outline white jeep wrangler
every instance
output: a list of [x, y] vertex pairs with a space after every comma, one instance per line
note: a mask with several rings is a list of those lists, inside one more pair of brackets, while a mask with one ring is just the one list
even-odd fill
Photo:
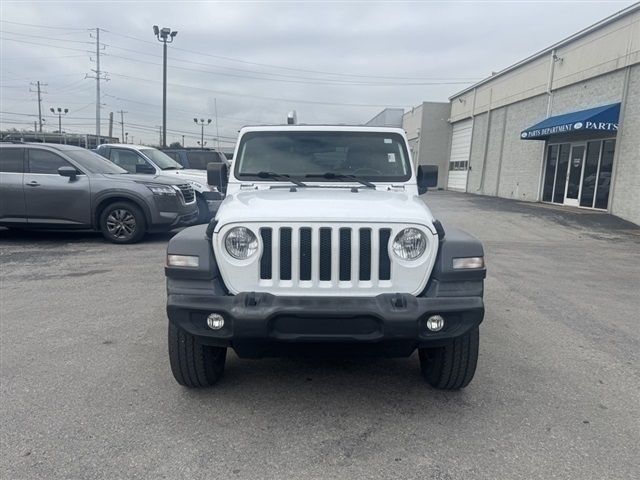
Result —
[[171, 370], [178, 383], [190, 387], [211, 387], [223, 373], [228, 346], [244, 359], [285, 354], [340, 353], [409, 356], [418, 348], [421, 368], [427, 383], [439, 389], [465, 388], [474, 375], [478, 356], [479, 326], [484, 316], [483, 287], [485, 272], [483, 248], [479, 241], [464, 232], [441, 226], [419, 196], [436, 183], [437, 168], [421, 166], [414, 170], [403, 130], [395, 128], [292, 125], [245, 127], [240, 132], [231, 173], [224, 164], [209, 164], [209, 184], [227, 195], [210, 224], [187, 228], [171, 239], [167, 248], [168, 334]]

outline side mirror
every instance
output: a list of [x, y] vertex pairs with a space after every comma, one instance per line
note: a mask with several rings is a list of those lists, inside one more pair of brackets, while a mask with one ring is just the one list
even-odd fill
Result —
[[226, 164], [222, 163], [207, 163], [207, 178], [209, 186], [215, 186], [221, 194], [226, 194], [226, 192], [228, 181], [228, 168]]
[[78, 172], [77, 171], [74, 167], [67, 166], [63, 166], [58, 168], [58, 174], [64, 177], [67, 177], [71, 179], [69, 180], [75, 180], [77, 176]]
[[429, 187], [436, 187], [438, 182], [438, 166], [430, 165], [419, 165], [417, 171], [417, 179], [418, 193], [421, 195], [427, 192]]

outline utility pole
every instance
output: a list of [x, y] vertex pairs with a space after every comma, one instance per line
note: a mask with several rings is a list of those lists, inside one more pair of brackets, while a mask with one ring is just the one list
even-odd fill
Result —
[[95, 28], [96, 48], [96, 69], [91, 69], [95, 74], [95, 76], [86, 75], [86, 78], [95, 78], [96, 82], [96, 144], [100, 145], [101, 128], [100, 121], [101, 100], [100, 89], [100, 81], [103, 80], [107, 81], [110, 80], [106, 77], [106, 73], [101, 71], [100, 66], [100, 52], [103, 48], [100, 42], [100, 28]]
[[215, 118], [216, 132], [216, 136], [217, 150], [220, 151], [219, 132], [218, 123], [217, 104], [217, 100], [218, 99], [214, 98], [214, 104]]
[[110, 112], [109, 117], [109, 138], [112, 138], [113, 134], [113, 116], [114, 116], [113, 112]]
[[[38, 80], [35, 84], [31, 83], [32, 86], [37, 86], [38, 106], [38, 116], [39, 128], [39, 132], [42, 133], [42, 112], [41, 107], [42, 99], [41, 94], [47, 92], [42, 92], [41, 90], [41, 86], [47, 86], [47, 84], [43, 84], [39, 81]], [[29, 91], [33, 92], [32, 90]]]
[[176, 31], [172, 31], [171, 28], [164, 27], [161, 29], [155, 24], [153, 28], [154, 33], [159, 41], [163, 43], [163, 114], [161, 147], [166, 147], [166, 101], [167, 79], [167, 43], [172, 43], [178, 32]]
[[183, 133], [182, 138], [182, 144], [181, 144], [184, 149], [185, 145], [185, 136]]
[[124, 124], [124, 114], [129, 112], [121, 110], [116, 113], [119, 113], [121, 117], [121, 131], [122, 135], [121, 137], [121, 141], [122, 143], [125, 139]]

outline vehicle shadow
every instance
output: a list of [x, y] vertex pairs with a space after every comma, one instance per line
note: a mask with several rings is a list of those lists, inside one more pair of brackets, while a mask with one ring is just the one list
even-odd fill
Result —
[[[0, 227], [0, 242], [11, 243], [16, 244], [26, 242], [42, 243], [46, 242], [59, 243], [93, 243], [97, 244], [104, 243], [111, 244], [102, 235], [100, 232], [80, 230], [31, 230], [16, 228], [10, 228]], [[146, 234], [143, 238], [140, 243], [165, 243], [181, 230], [174, 230], [169, 232], [153, 233]], [[123, 248], [127, 245], [121, 245]]]

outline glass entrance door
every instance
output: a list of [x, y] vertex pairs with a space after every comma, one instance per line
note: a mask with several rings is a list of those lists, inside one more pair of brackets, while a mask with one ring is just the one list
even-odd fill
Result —
[[553, 144], [547, 145], [545, 168], [543, 174], [542, 201], [574, 206], [599, 209], [607, 209], [613, 160], [615, 149], [615, 139], [593, 140], [584, 142]]
[[585, 144], [573, 144], [571, 150], [568, 167], [564, 204], [572, 206], [578, 206], [579, 202], [582, 176], [586, 146]]

